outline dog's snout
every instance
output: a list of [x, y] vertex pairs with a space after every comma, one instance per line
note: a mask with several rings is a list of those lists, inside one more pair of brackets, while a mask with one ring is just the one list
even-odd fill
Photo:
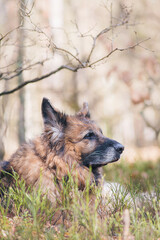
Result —
[[118, 153], [119, 151], [120, 155], [124, 150], [124, 146], [122, 144], [118, 143], [116, 143], [114, 147]]

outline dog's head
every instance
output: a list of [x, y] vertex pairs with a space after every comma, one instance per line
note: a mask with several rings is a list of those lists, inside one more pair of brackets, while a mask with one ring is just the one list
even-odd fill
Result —
[[[67, 115], [60, 112], [54, 108], [52, 106], [48, 100], [44, 98], [42, 104], [42, 113], [45, 127], [45, 131], [49, 137], [50, 143], [52, 146], [59, 145], [59, 154], [65, 154], [66, 151], [70, 151], [72, 148], [72, 152], [75, 152], [75, 156], [79, 155], [80, 163], [81, 164], [88, 167], [92, 166], [92, 170], [98, 168], [112, 162], [119, 160], [120, 156], [124, 149], [123, 145], [114, 140], [112, 140], [104, 136], [101, 129], [97, 125], [95, 122], [90, 119], [90, 114], [88, 109], [88, 105], [84, 102], [83, 108], [76, 114], [72, 116]], [[71, 149], [65, 149], [69, 147]]]

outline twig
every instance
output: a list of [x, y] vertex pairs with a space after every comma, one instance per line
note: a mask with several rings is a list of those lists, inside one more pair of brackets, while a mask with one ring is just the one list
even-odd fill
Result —
[[130, 233], [129, 233], [130, 219], [129, 210], [127, 209], [125, 209], [123, 213], [123, 221], [124, 225], [123, 230], [123, 235], [122, 239], [124, 240], [128, 240], [129, 238]]
[[[43, 65], [44, 63], [45, 62], [51, 59], [44, 59], [46, 60], [36, 62], [27, 66], [23, 68], [20, 68], [20, 67], [13, 70], [9, 72], [10, 71], [6, 72], [1, 72], [2, 76], [0, 76], [0, 81], [4, 80], [7, 81], [8, 81], [18, 76], [24, 71], [29, 70], [33, 67], [37, 65]], [[7, 75], [9, 77], [4, 77]], [[12, 73], [17, 72], [14, 74]], [[9, 76], [10, 75], [12, 76]]]
[[[30, 80], [24, 82], [11, 90], [7, 91], [4, 91], [0, 93], [0, 96], [7, 95], [15, 92], [19, 90], [25, 86], [31, 83], [37, 82], [43, 80], [45, 78], [47, 78], [52, 75], [63, 69], [67, 69], [71, 71], [75, 72], [79, 69], [84, 68], [91, 67], [99, 62], [100, 62], [107, 58], [112, 54], [117, 51], [124, 51], [135, 48], [137, 46], [143, 42], [147, 41], [150, 38], [143, 40], [138, 43], [135, 44], [127, 48], [121, 48], [123, 49], [117, 48], [116, 48], [110, 52], [105, 56], [104, 57], [97, 60], [88, 65], [85, 65], [80, 62], [82, 61], [77, 61], [81, 64], [76, 67], [72, 67], [65, 65], [60, 66], [60, 67], [53, 71], [52, 71], [49, 73], [38, 78], [37, 78]], [[64, 49], [66, 53], [68, 51]], [[78, 57], [77, 59], [79, 60]]]
[[48, 41], [50, 45], [52, 45], [54, 50], [55, 50], [66, 53], [67, 54], [74, 58], [81, 66], [82, 68], [85, 67], [84, 64], [80, 61], [81, 60], [77, 58], [74, 54], [67, 50], [59, 47], [53, 42], [51, 38], [49, 38], [45, 32], [32, 22], [31, 17], [29, 17], [31, 24], [36, 28], [34, 29], [39, 31], [38, 32], [44, 35]]
[[157, 139], [160, 132], [160, 127], [158, 127], [158, 128], [154, 126], [149, 122], [145, 116], [144, 111], [143, 109], [141, 112], [141, 115], [146, 125], [154, 131], [156, 135], [156, 137]]
[[138, 46], [140, 46], [140, 44], [144, 42], [149, 40], [151, 38], [147, 38], [147, 39], [141, 41], [133, 45], [126, 48], [116, 48], [111, 51], [105, 56], [95, 61], [88, 65], [88, 67], [91, 67], [99, 62], [103, 61], [104, 60], [110, 56], [112, 54], [117, 51], [122, 51], [120, 52], [125, 51], [126, 51], [134, 48]]
[[[97, 64], [97, 63], [101, 62], [106, 59], [115, 52], [118, 51], [124, 51], [135, 48], [136, 46], [140, 46], [141, 43], [146, 41], [149, 39], [146, 39], [126, 48], [117, 48], [113, 49], [106, 55], [105, 56], [91, 62], [91, 58], [93, 53], [96, 46], [97, 41], [102, 35], [107, 33], [117, 27], [125, 25], [128, 21], [127, 18], [121, 20], [118, 24], [112, 25], [112, 21], [110, 27], [105, 28], [99, 32], [96, 36], [90, 36], [93, 40], [93, 42], [90, 50], [88, 55], [87, 56], [85, 61], [84, 61], [78, 57], [78, 53], [77, 55], [66, 49], [57, 46], [53, 41], [42, 29], [32, 22], [31, 16], [29, 11], [28, 10], [27, 18], [34, 28], [35, 31], [39, 33], [44, 35], [52, 49], [63, 53], [64, 57], [65, 55], [69, 58], [67, 59], [72, 58], [70, 62], [75, 59], [76, 63], [75, 67], [71, 67], [68, 65], [62, 65], [53, 71], [50, 72], [40, 77], [35, 78], [31, 80], [26, 81], [12, 89], [7, 91], [0, 92], [0, 96], [1, 96], [13, 93], [17, 91], [27, 85], [31, 83], [37, 82], [49, 77], [50, 76], [54, 74], [63, 69], [67, 69], [71, 71], [75, 72], [79, 69], [84, 68], [90, 68]], [[29, 68], [33, 66], [34, 65], [29, 65], [31, 66], [26, 66], [22, 68], [17, 69], [11, 72], [5, 73], [0, 73], [0, 76], [1, 80], [8, 80], [13, 79], [19, 75], [24, 71], [28, 70]], [[2, 40], [14, 30], [10, 31], [6, 35], [2, 36], [0, 40]], [[22, 10], [26, 11], [26, 6], [25, 8], [20, 10], [22, 11]], [[20, 26], [15, 29], [22, 27], [22, 23]]]
[[1, 36], [0, 41], [1, 41], [5, 38], [10, 34], [16, 30], [17, 30], [23, 26], [21, 25], [19, 25], [19, 26], [11, 30], [4, 35], [0, 34]]
[[81, 59], [79, 59], [73, 54], [67, 50], [66, 49], [60, 48], [56, 46], [55, 47], [55, 43], [54, 46], [55, 50], [61, 51], [65, 53], [66, 53], [71, 56], [80, 64], [83, 69], [85, 66], [80, 60]]
[[7, 95], [15, 92], [19, 90], [25, 86], [31, 83], [34, 83], [42, 80], [49, 77], [50, 76], [62, 70], [63, 69], [65, 69], [75, 72], [82, 67], [80, 66], [79, 66], [75, 68], [70, 67], [70, 66], [63, 65], [61, 66], [55, 70], [50, 72], [51, 73], [49, 73], [37, 78], [35, 78], [31, 80], [26, 81], [16, 87], [11, 90], [7, 91], [4, 91], [0, 93], [0, 96]]
[[92, 35], [93, 43], [91, 49], [86, 62], [88, 63], [89, 62], [94, 50], [96, 45], [96, 41], [97, 41], [99, 37], [106, 33], [107, 33], [115, 28], [120, 27], [118, 26], [122, 26], [127, 22], [122, 22], [120, 23], [115, 25], [111, 25], [111, 26], [106, 28], [102, 30], [94, 37]]

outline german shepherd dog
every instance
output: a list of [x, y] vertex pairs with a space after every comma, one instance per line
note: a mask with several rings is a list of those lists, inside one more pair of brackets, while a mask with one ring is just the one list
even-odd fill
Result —
[[95, 183], [97, 186], [101, 178], [101, 167], [109, 163], [117, 161], [124, 149], [123, 145], [114, 140], [107, 138], [103, 135], [102, 131], [93, 120], [90, 119], [90, 115], [87, 103], [84, 103], [82, 108], [79, 112], [72, 116], [62, 113], [51, 105], [48, 99], [44, 98], [42, 102], [42, 115], [44, 123], [44, 131], [41, 136], [30, 142], [22, 145], [11, 157], [8, 161], [1, 162], [0, 170], [11, 171], [12, 168], [19, 176], [23, 178], [27, 186], [31, 185], [36, 187], [41, 186], [42, 192], [47, 193], [48, 199], [54, 204], [59, 191], [62, 187], [62, 180], [67, 181], [69, 173], [73, 178], [73, 180], [77, 181], [79, 190], [83, 190], [85, 188], [87, 180], [90, 176], [90, 183]]

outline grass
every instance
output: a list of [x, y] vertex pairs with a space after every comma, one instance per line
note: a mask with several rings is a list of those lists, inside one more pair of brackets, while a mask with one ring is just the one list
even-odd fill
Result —
[[14, 188], [10, 187], [8, 192], [7, 190], [1, 199], [0, 212], [0, 239], [64, 239], [82, 240], [85, 239], [98, 240], [117, 239], [143, 239], [147, 240], [160, 238], [160, 162], [154, 163], [147, 163], [137, 162], [133, 164], [128, 164], [121, 161], [120, 163], [110, 164], [104, 168], [105, 179], [109, 182], [116, 182], [121, 184], [114, 185], [110, 183], [109, 187], [111, 195], [107, 195], [107, 198], [102, 197], [100, 188], [91, 187], [91, 191], [88, 180], [87, 186], [84, 192], [78, 191], [77, 184], [72, 181], [74, 180], [70, 177], [67, 185], [63, 182], [63, 192], [60, 192], [61, 200], [56, 207], [52, 206], [44, 194], [43, 196], [40, 188], [36, 191], [27, 189], [23, 180], [19, 180], [18, 176], [14, 173], [15, 184]]
[[104, 171], [106, 178], [107, 181], [114, 181], [122, 183], [126, 185], [132, 185], [135, 190], [140, 191], [148, 191], [150, 187], [151, 188], [155, 187], [160, 181], [160, 161], [156, 162], [150, 162], [152, 161], [147, 162], [141, 161], [137, 161], [134, 163], [126, 163], [122, 160], [121, 162], [115, 163], [109, 165], [104, 168]]

